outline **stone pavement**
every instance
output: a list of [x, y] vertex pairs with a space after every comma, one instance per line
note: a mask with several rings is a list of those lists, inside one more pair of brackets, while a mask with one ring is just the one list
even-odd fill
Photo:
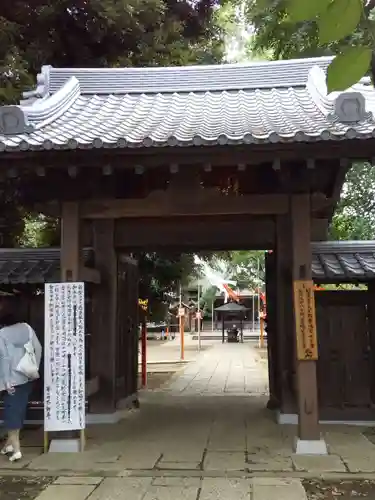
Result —
[[[147, 365], [181, 363], [180, 352], [180, 341], [178, 333], [174, 340], [159, 341], [157, 340], [147, 340]], [[182, 365], [195, 360], [199, 357], [198, 347], [197, 342], [192, 339], [192, 334], [186, 333], [184, 337], [185, 345], [185, 358]], [[202, 351], [204, 351], [211, 348], [213, 344], [218, 343], [216, 340], [206, 340], [202, 342]], [[141, 342], [139, 345], [139, 369], [141, 362]]]
[[266, 395], [268, 391], [268, 375], [267, 366], [258, 355], [253, 347], [254, 344], [230, 344], [218, 342], [212, 344], [211, 350], [202, 352], [193, 363], [189, 364], [182, 374], [178, 375], [175, 379], [166, 389], [174, 394], [190, 396], [199, 394], [205, 396], [232, 395]]
[[126, 499], [137, 500], [214, 500], [218, 499], [243, 500], [303, 500], [307, 497], [300, 479], [315, 477], [375, 477], [375, 446], [359, 427], [326, 426], [322, 429], [329, 447], [330, 455], [323, 457], [293, 455], [293, 440], [297, 430], [292, 426], [278, 426], [272, 413], [265, 409], [267, 380], [266, 364], [250, 344], [217, 344], [203, 352], [183, 370], [176, 374], [168, 384], [156, 391], [140, 391], [141, 409], [126, 412], [122, 421], [115, 425], [89, 426], [87, 449], [83, 454], [52, 454], [42, 455], [36, 445], [36, 433], [26, 449], [25, 460], [12, 466], [4, 458], [0, 460], [0, 473], [48, 476], [55, 482], [47, 487], [38, 500], [56, 500], [68, 498], [72, 500]]

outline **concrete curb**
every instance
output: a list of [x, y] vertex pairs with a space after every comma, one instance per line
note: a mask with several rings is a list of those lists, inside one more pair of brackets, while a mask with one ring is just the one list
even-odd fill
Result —
[[102, 470], [83, 470], [79, 471], [30, 469], [30, 467], [25, 466], [25, 468], [5, 469], [0, 469], [0, 476], [31, 477], [125, 477], [182, 477], [215, 478], [262, 478], [293, 479], [310, 480], [315, 479], [331, 481], [350, 480], [375, 480], [375, 471], [370, 473], [354, 473], [344, 472], [318, 473], [303, 471], [292, 471], [288, 472], [276, 471], [254, 471], [250, 472], [242, 471], [210, 470], [212, 471], [174, 469], [136, 469]]

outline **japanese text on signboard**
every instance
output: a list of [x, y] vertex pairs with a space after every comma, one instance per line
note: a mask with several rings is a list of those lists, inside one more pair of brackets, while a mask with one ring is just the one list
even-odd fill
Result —
[[294, 300], [295, 314], [296, 330], [297, 352], [297, 358], [300, 360], [318, 360], [318, 354], [315, 307], [314, 292], [313, 281], [298, 280], [294, 282]]
[[47, 432], [53, 431], [76, 430], [85, 428], [85, 350], [84, 283], [69, 282], [69, 283], [45, 284], [45, 319], [44, 382], [45, 428]]

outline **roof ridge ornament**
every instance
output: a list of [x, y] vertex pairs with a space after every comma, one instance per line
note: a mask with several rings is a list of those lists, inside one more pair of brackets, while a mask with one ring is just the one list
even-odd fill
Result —
[[15, 135], [29, 133], [34, 130], [34, 126], [29, 123], [26, 115], [20, 106], [14, 105], [0, 107], [0, 133], [4, 135]]
[[330, 115], [334, 109], [334, 99], [328, 95], [326, 81], [326, 73], [319, 66], [315, 65], [310, 69], [308, 76], [306, 87], [311, 97], [315, 104], [322, 113], [326, 116]]
[[45, 97], [49, 94], [49, 79], [50, 71], [52, 67], [51, 65], [45, 65], [41, 67], [41, 72], [37, 74], [36, 81], [37, 79], [37, 87], [33, 90], [23, 92], [22, 95], [25, 100], [29, 100], [37, 98], [37, 99]]

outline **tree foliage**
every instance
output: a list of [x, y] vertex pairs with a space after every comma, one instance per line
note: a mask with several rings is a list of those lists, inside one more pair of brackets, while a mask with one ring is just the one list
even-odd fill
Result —
[[57, 0], [52, 2], [45, 0], [2, 0], [0, 4], [0, 89], [3, 102], [17, 102], [24, 87], [29, 87], [43, 64], [73, 67], [148, 66], [220, 61], [223, 51], [222, 35], [216, 23], [215, 0], [199, 0], [192, 2], [185, 0]]
[[255, 290], [264, 288], [265, 278], [265, 255], [263, 251], [229, 251], [224, 252], [218, 252], [208, 258], [209, 264], [213, 270], [226, 279], [231, 280], [236, 282], [236, 286], [239, 290], [248, 289]]
[[355, 240], [367, 240], [375, 238], [375, 169], [370, 163], [356, 163], [348, 172], [338, 205], [335, 211], [330, 229], [330, 235], [331, 239]]
[[[247, 7], [247, 17], [254, 27], [254, 35], [252, 49], [258, 52], [270, 51], [273, 59], [284, 59], [304, 57], [312, 57], [336, 54], [345, 47], [351, 50], [370, 43], [369, 31], [360, 26], [351, 34], [341, 41], [336, 41], [323, 45], [319, 41], [318, 24], [314, 21], [304, 21], [296, 23], [288, 17], [287, 12], [288, 0], [249, 0]], [[375, 235], [375, 221], [373, 200], [375, 191], [375, 175], [374, 168], [368, 163], [357, 163], [352, 166], [347, 175], [339, 203], [335, 211], [330, 229], [330, 239], [373, 239]], [[309, 8], [315, 9], [322, 5], [321, 0], [309, 3]], [[375, 4], [375, 1], [367, 3], [366, 13], [370, 15]], [[346, 69], [340, 69], [344, 79], [350, 75]], [[305, 2], [300, 1], [299, 4], [304, 8]]]
[[[42, 0], [0, 0], [0, 104], [19, 102], [22, 92], [34, 85], [36, 76], [42, 65], [50, 64], [59, 67], [106, 67], [129, 66], [186, 65], [194, 63], [209, 63], [221, 61], [224, 49], [222, 33], [217, 21], [217, 0], [56, 0], [52, 1]], [[150, 307], [157, 316], [158, 307], [163, 301], [165, 292], [172, 290], [192, 270], [192, 256], [149, 253], [139, 255], [140, 281], [140, 296], [150, 298]], [[24, 214], [17, 203], [7, 202], [7, 209], [3, 211], [5, 221], [3, 246], [13, 246], [19, 243], [24, 246], [38, 246], [59, 245], [58, 221], [38, 215]], [[14, 194], [13, 188], [6, 193]], [[24, 221], [26, 226], [22, 234]], [[1, 197], [8, 200], [9, 196]]]
[[327, 83], [329, 91], [338, 90], [344, 90], [360, 80], [366, 73], [370, 73], [374, 80], [375, 72], [375, 60], [372, 55], [375, 48], [375, 22], [373, 16], [374, 0], [248, 0], [247, 9], [248, 20], [254, 27], [256, 36], [253, 47], [257, 52], [272, 49], [275, 59], [337, 54], [328, 70]]

